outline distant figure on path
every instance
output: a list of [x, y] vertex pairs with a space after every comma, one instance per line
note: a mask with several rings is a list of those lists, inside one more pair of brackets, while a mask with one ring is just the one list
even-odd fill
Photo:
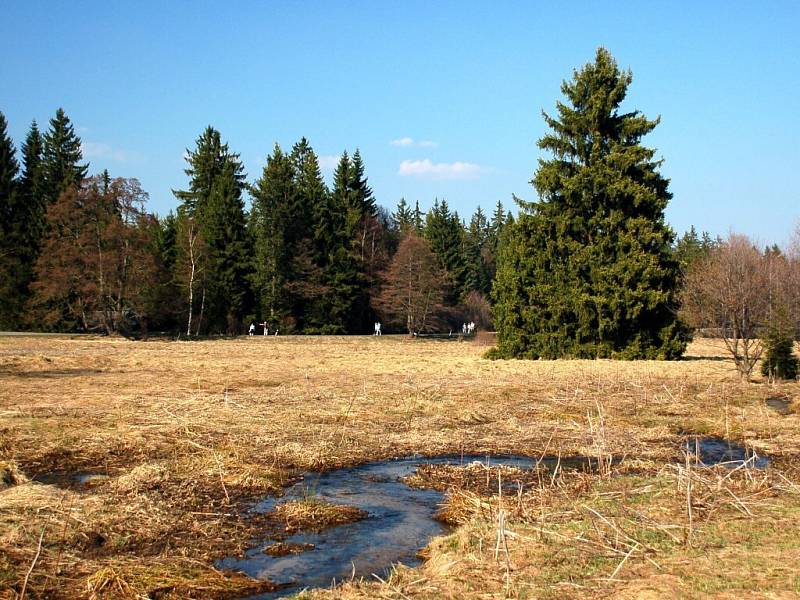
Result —
[[266, 336], [268, 335], [268, 324], [266, 321], [262, 323], [259, 323], [260, 326], [263, 326], [263, 335]]
[[381, 324], [380, 322], [376, 322], [374, 326], [375, 330], [374, 336], [381, 336]]
[[255, 324], [251, 322], [251, 323], [249, 326], [249, 336], [253, 336], [255, 331]]

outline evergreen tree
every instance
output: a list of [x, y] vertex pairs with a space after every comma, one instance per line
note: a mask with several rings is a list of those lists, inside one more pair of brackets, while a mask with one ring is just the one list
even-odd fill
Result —
[[15, 224], [16, 202], [18, 184], [17, 180], [19, 165], [16, 159], [16, 152], [13, 142], [7, 133], [7, 123], [4, 115], [0, 111], [0, 232], [5, 237], [11, 234]]
[[[189, 165], [184, 171], [190, 181], [188, 190], [172, 192], [181, 201], [184, 208], [190, 215], [202, 220], [202, 213], [209, 199], [214, 182], [220, 177], [225, 169], [225, 165], [230, 162], [239, 163], [239, 156], [230, 152], [228, 145], [222, 142], [220, 132], [209, 125], [196, 140], [196, 146], [194, 150], [186, 149], [186, 160]], [[243, 187], [245, 178], [242, 166], [233, 173], [239, 185]]]
[[[195, 150], [187, 151], [188, 168], [184, 171], [190, 179], [189, 189], [172, 192], [183, 202], [178, 212], [184, 220], [189, 220], [197, 230], [186, 239], [193, 239], [199, 235], [205, 251], [198, 257], [203, 263], [194, 265], [195, 271], [203, 272], [202, 287], [197, 290], [201, 298], [198, 330], [234, 333], [240, 329], [241, 321], [249, 309], [251, 300], [248, 282], [252, 268], [249, 237], [247, 233], [242, 194], [245, 186], [244, 169], [238, 154], [230, 152], [227, 144], [223, 143], [219, 132], [210, 126], [197, 138]], [[182, 252], [187, 252], [188, 244], [178, 244]], [[183, 257], [179, 262], [183, 264], [192, 263]]]
[[488, 281], [486, 289], [486, 294], [490, 293], [495, 279], [497, 267], [497, 261], [499, 253], [499, 245], [504, 229], [508, 223], [513, 220], [509, 212], [507, 214], [502, 203], [499, 199], [487, 226], [486, 239], [483, 250], [485, 270]]
[[81, 165], [82, 157], [81, 140], [75, 133], [72, 124], [62, 108], [58, 108], [54, 118], [50, 120], [50, 128], [44, 137], [42, 165], [44, 196], [48, 205], [56, 201], [61, 192], [70, 186], [79, 184], [86, 177], [88, 170], [88, 164]]
[[31, 264], [35, 261], [45, 229], [45, 219], [47, 204], [45, 193], [43, 158], [44, 141], [38, 128], [36, 121], [33, 121], [22, 147], [22, 157], [23, 169], [20, 181], [20, 208], [17, 220], [19, 226], [20, 244], [28, 254], [26, 261]]
[[292, 301], [285, 287], [288, 280], [292, 255], [293, 230], [300, 226], [292, 214], [297, 205], [297, 187], [291, 158], [276, 144], [272, 154], [268, 158], [261, 177], [252, 188], [253, 202], [251, 222], [254, 234], [255, 252], [254, 288], [264, 319], [285, 329], [287, 319], [292, 313]]
[[797, 378], [799, 362], [797, 357], [794, 353], [794, 343], [792, 327], [785, 305], [781, 303], [776, 303], [772, 310], [773, 314], [767, 334], [764, 341], [765, 355], [761, 363], [761, 371], [763, 375], [771, 379], [793, 380]]
[[683, 236], [676, 241], [675, 246], [675, 257], [684, 273], [693, 265], [696, 261], [707, 256], [709, 252], [715, 248], [716, 243], [705, 230], [699, 237], [694, 226], [691, 226], [689, 231], [685, 232]]
[[[293, 148], [291, 158], [294, 171], [295, 195], [298, 207], [292, 219], [298, 226], [290, 237], [292, 247], [290, 251], [291, 261], [289, 268], [291, 279], [287, 285], [293, 299], [293, 315], [298, 329], [313, 332], [318, 331], [326, 324], [325, 296], [328, 290], [325, 284], [323, 270], [326, 260], [327, 247], [317, 235], [323, 231], [327, 225], [324, 221], [328, 209], [329, 191], [324, 181], [316, 154], [306, 139], [302, 138]], [[330, 242], [332, 238], [326, 234], [324, 238]]]
[[497, 255], [499, 242], [503, 229], [508, 222], [510, 213], [506, 213], [502, 202], [498, 200], [488, 226], [487, 241], [487, 245], [493, 256]]
[[359, 311], [358, 303], [365, 282], [358, 258], [354, 250], [357, 229], [362, 216], [361, 207], [352, 191], [357, 188], [355, 170], [347, 152], [344, 152], [334, 174], [334, 187], [330, 195], [326, 218], [331, 220], [325, 226], [330, 235], [326, 244], [325, 277], [329, 290], [328, 299], [328, 331], [343, 333], [364, 329], [364, 325], [357, 322]]
[[489, 224], [480, 206], [478, 206], [470, 221], [469, 227], [464, 232], [464, 258], [465, 264], [464, 295], [471, 291], [475, 291], [488, 294], [490, 290], [491, 280], [487, 261], [489, 250], [487, 246], [489, 238]]
[[413, 228], [414, 224], [413, 216], [414, 214], [403, 197], [398, 203], [396, 211], [391, 215], [394, 226], [398, 232], [402, 235], [406, 234]]
[[425, 237], [434, 252], [438, 257], [441, 265], [447, 272], [451, 280], [452, 290], [448, 299], [449, 303], [455, 304], [459, 301], [464, 288], [466, 273], [466, 266], [463, 253], [463, 228], [457, 214], [451, 213], [446, 200], [438, 201], [438, 198], [426, 216]]
[[352, 170], [350, 183], [353, 195], [353, 205], [360, 210], [361, 214], [374, 217], [377, 215], [377, 209], [373, 193], [368, 184], [364, 166], [359, 150], [357, 148], [352, 158]]
[[242, 194], [243, 186], [241, 179], [244, 170], [236, 155], [236, 160], [227, 160], [221, 174], [214, 180], [201, 223], [208, 250], [209, 283], [208, 287], [207, 308], [208, 321], [213, 331], [224, 331], [231, 335], [241, 331], [243, 319], [252, 306], [249, 283], [252, 270], [250, 239], [247, 233]]
[[19, 308], [18, 301], [19, 283], [18, 279], [19, 255], [17, 247], [19, 240], [17, 235], [19, 211], [18, 207], [19, 187], [17, 177], [19, 170], [19, 165], [16, 159], [13, 141], [7, 134], [7, 125], [4, 115], [0, 112], [0, 328], [16, 328]]
[[296, 199], [297, 207], [292, 212], [298, 228], [293, 235], [293, 239], [313, 238], [319, 213], [324, 205], [328, 191], [324, 181], [316, 154], [306, 138], [302, 138], [299, 142], [295, 144], [290, 157], [294, 172], [294, 181], [296, 189]]
[[414, 233], [419, 236], [423, 236], [425, 227], [424, 215], [420, 208], [418, 199], [415, 203], [415, 207], [413, 213], [413, 217], [412, 224], [413, 222]]
[[686, 330], [676, 318], [679, 266], [672, 253], [673, 233], [664, 221], [664, 211], [671, 196], [666, 179], [657, 171], [662, 162], [654, 159], [655, 151], [639, 144], [641, 138], [655, 128], [659, 120], [649, 120], [639, 112], [618, 112], [632, 79], [630, 72], [621, 72], [609, 51], [599, 48], [594, 62], [575, 72], [572, 80], [561, 85], [567, 102], [557, 104], [558, 117], [543, 116], [551, 130], [539, 142], [539, 147], [554, 154], [551, 159], [541, 159], [533, 183], [539, 195], [539, 202], [520, 202], [522, 211], [510, 237], [501, 253], [494, 293], [500, 355], [508, 357], [559, 357], [678, 358], [686, 347]]
[[178, 219], [172, 210], [163, 219], [155, 216], [150, 224], [150, 236], [151, 252], [158, 267], [158, 271], [149, 294], [150, 308], [150, 324], [161, 330], [175, 329], [179, 324], [178, 318], [181, 312], [182, 293], [178, 282], [175, 277], [179, 252], [178, 231]]

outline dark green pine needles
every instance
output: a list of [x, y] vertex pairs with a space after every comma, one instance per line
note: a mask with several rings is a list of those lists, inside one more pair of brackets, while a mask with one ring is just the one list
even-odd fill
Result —
[[672, 359], [682, 356], [687, 340], [686, 330], [676, 317], [679, 266], [671, 251], [674, 234], [664, 221], [664, 210], [671, 197], [667, 181], [658, 171], [662, 161], [654, 159], [655, 151], [639, 144], [642, 137], [653, 130], [660, 120], [649, 120], [638, 111], [618, 112], [632, 79], [631, 71], [620, 71], [609, 51], [599, 48], [594, 62], [586, 65], [561, 85], [566, 101], [557, 103], [558, 117], [543, 116], [551, 131], [539, 140], [539, 147], [553, 155], [539, 161], [539, 168], [532, 182], [540, 198], [535, 202], [520, 202], [521, 217], [504, 235], [494, 290], [498, 353], [502, 357], [550, 358], [571, 357], [585, 358]]

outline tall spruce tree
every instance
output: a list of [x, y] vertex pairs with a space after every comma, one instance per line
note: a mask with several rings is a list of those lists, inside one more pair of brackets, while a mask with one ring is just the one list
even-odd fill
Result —
[[401, 198], [398, 204], [395, 212], [391, 215], [394, 226], [401, 236], [406, 234], [412, 229], [414, 224], [413, 219], [413, 212], [406, 202], [404, 198]]
[[377, 216], [377, 209], [375, 199], [372, 191], [368, 184], [364, 166], [359, 149], [356, 150], [352, 158], [352, 170], [350, 182], [353, 198], [354, 207], [358, 208], [363, 215], [373, 216]]
[[317, 232], [321, 224], [330, 193], [324, 181], [317, 156], [306, 138], [302, 138], [292, 149], [291, 158], [294, 171], [294, 180], [298, 210], [294, 218], [297, 225], [292, 240], [291, 261], [290, 268], [292, 280], [288, 284], [293, 300], [295, 325], [297, 329], [312, 332], [320, 331], [327, 321], [324, 298], [327, 290], [324, 280], [325, 249], [318, 243]]
[[452, 289], [447, 299], [449, 303], [455, 304], [459, 301], [464, 290], [466, 271], [466, 265], [463, 250], [463, 242], [464, 230], [457, 213], [451, 213], [446, 200], [440, 201], [436, 199], [433, 206], [426, 215], [425, 237], [434, 252], [438, 257], [441, 265], [447, 272], [451, 280]]
[[[172, 191], [183, 202], [179, 210], [179, 219], [190, 220], [195, 223], [203, 242], [202, 263], [194, 266], [203, 272], [202, 288], [197, 290], [200, 297], [200, 321], [198, 331], [237, 333], [241, 327], [241, 321], [252, 306], [248, 281], [252, 268], [250, 242], [246, 229], [243, 195], [246, 177], [239, 155], [231, 152], [218, 131], [210, 126], [197, 138], [195, 150], [187, 150], [188, 168], [184, 171], [190, 179], [189, 190]], [[179, 244], [180, 251], [185, 251], [184, 244]], [[179, 260], [178, 264], [186, 264], [186, 260]]]
[[243, 167], [237, 157], [226, 162], [222, 171], [213, 183], [207, 205], [203, 213], [201, 225], [203, 229], [209, 257], [209, 282], [207, 314], [212, 330], [235, 334], [241, 331], [244, 317], [252, 307], [252, 302], [249, 281], [252, 270], [250, 239], [247, 234], [242, 185]]
[[45, 219], [47, 207], [47, 202], [44, 178], [44, 167], [43, 162], [44, 140], [34, 119], [21, 149], [23, 168], [20, 183], [20, 211], [23, 215], [17, 218], [21, 225], [20, 234], [23, 239], [22, 244], [31, 255], [30, 262], [35, 262], [45, 229]]
[[344, 152], [334, 173], [334, 184], [324, 215], [326, 222], [321, 222], [320, 226], [327, 232], [325, 270], [325, 282], [329, 289], [327, 299], [329, 319], [327, 325], [327, 331], [334, 333], [346, 333], [363, 329], [364, 324], [358, 324], [359, 300], [364, 284], [363, 272], [354, 247], [357, 229], [363, 213], [357, 197], [353, 192], [357, 187], [357, 176], [351, 158]]
[[161, 330], [173, 330], [180, 325], [183, 301], [180, 287], [175, 275], [179, 247], [178, 234], [178, 216], [171, 210], [164, 218], [154, 215], [148, 224], [150, 246], [152, 255], [157, 269], [149, 290], [147, 290], [150, 308], [148, 325]]
[[254, 290], [261, 309], [261, 315], [269, 322], [285, 329], [287, 318], [292, 314], [292, 300], [286, 288], [290, 275], [294, 230], [303, 225], [292, 214], [298, 204], [294, 170], [291, 158], [276, 144], [272, 153], [268, 158], [261, 177], [252, 188], [253, 203], [251, 222], [255, 246]]
[[385, 234], [385, 229], [378, 210], [373, 193], [369, 186], [360, 152], [357, 148], [352, 158], [351, 201], [352, 209], [358, 217], [353, 244], [358, 272], [358, 278], [361, 283], [351, 316], [349, 330], [354, 333], [368, 331], [368, 323], [374, 323], [374, 312], [371, 307], [370, 295], [377, 291], [378, 273], [383, 267], [388, 258], [386, 246], [388, 240]]
[[696, 261], [706, 257], [717, 245], [712, 239], [709, 234], [705, 231], [699, 236], [694, 226], [691, 226], [689, 231], [685, 232], [683, 236], [676, 241], [674, 250], [676, 259], [680, 265], [683, 272], [686, 273]]
[[58, 108], [55, 117], [50, 120], [50, 128], [44, 137], [42, 165], [44, 196], [48, 204], [52, 204], [67, 187], [79, 184], [86, 177], [88, 170], [88, 164], [80, 164], [83, 158], [80, 138], [75, 133], [73, 126], [62, 108]]
[[473, 291], [489, 294], [491, 281], [487, 263], [488, 251], [486, 246], [489, 238], [489, 224], [482, 210], [479, 205], [472, 217], [463, 237], [465, 269], [464, 284], [464, 294]]
[[16, 328], [18, 319], [19, 259], [17, 246], [19, 241], [17, 234], [19, 213], [18, 205], [19, 195], [18, 175], [19, 165], [15, 156], [15, 150], [13, 142], [7, 133], [7, 125], [4, 115], [0, 112], [0, 328]]
[[637, 111], [618, 111], [633, 77], [629, 71], [621, 71], [609, 51], [599, 48], [594, 61], [575, 72], [572, 80], [564, 82], [561, 89], [567, 101], [557, 104], [558, 117], [543, 116], [551, 131], [539, 140], [539, 147], [553, 154], [551, 159], [541, 159], [533, 183], [540, 200], [521, 204], [521, 214], [501, 252], [494, 293], [499, 355], [506, 357], [610, 357], [634, 359], [672, 359], [682, 355], [687, 341], [685, 329], [676, 317], [679, 266], [670, 249], [674, 236], [664, 219], [664, 211], [671, 196], [666, 179], [658, 171], [662, 161], [654, 159], [655, 151], [640, 145], [641, 138], [655, 128], [659, 120], [649, 120]]
[[416, 200], [414, 209], [412, 215], [412, 220], [414, 231], [418, 236], [423, 236], [425, 227], [425, 216], [423, 212], [420, 208], [419, 202], [420, 201]]
[[512, 220], [509, 212], [507, 214], [502, 203], [499, 199], [487, 227], [487, 234], [484, 246], [484, 261], [487, 273], [488, 283], [487, 293], [491, 291], [495, 279], [497, 268], [497, 263], [500, 250], [499, 248], [505, 227]]
[[19, 172], [19, 164], [16, 159], [16, 151], [12, 139], [8, 136], [5, 116], [0, 111], [0, 232], [4, 237], [10, 234], [14, 226], [16, 208], [18, 185], [17, 177]]
[[497, 248], [501, 233], [507, 219], [504, 207], [501, 201], [498, 200], [492, 215], [489, 225], [489, 234], [487, 242], [489, 245], [491, 250], [495, 255], [497, 252]]
[[292, 164], [294, 181], [296, 189], [296, 208], [293, 212], [297, 227], [293, 237], [298, 240], [305, 238], [313, 238], [318, 213], [325, 201], [328, 191], [321, 173], [318, 157], [306, 138], [302, 138], [293, 148], [290, 157]]

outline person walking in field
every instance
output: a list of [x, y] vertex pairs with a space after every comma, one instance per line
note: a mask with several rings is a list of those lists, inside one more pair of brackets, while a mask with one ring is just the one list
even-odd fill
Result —
[[381, 330], [381, 323], [379, 322], [378, 321], [375, 325], [375, 334], [376, 336], [380, 336], [382, 335]]
[[249, 336], [253, 336], [255, 331], [255, 324], [251, 322], [249, 326]]
[[268, 335], [268, 324], [266, 321], [262, 323], [259, 323], [260, 326], [263, 326], [263, 335], [266, 336]]

